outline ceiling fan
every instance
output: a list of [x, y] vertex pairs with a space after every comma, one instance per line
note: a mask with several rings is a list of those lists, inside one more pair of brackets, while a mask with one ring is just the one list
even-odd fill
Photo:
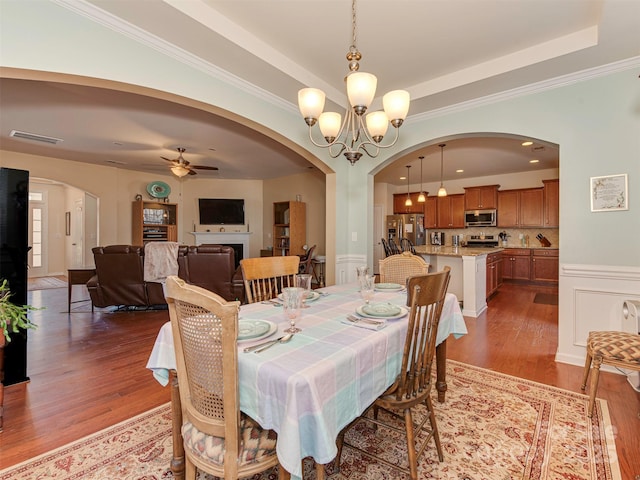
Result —
[[170, 162], [173, 164], [170, 168], [173, 174], [179, 177], [182, 177], [188, 175], [197, 175], [196, 169], [203, 170], [211, 170], [215, 171], [219, 170], [218, 167], [214, 167], [197, 165], [191, 165], [189, 161], [188, 161], [183, 158], [183, 153], [187, 150], [182, 147], [176, 147], [179, 154], [178, 158], [174, 159], [170, 159], [160, 156], [164, 160]]

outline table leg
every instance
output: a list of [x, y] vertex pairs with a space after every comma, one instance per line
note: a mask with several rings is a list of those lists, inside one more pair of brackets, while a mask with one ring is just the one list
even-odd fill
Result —
[[436, 387], [438, 394], [438, 401], [441, 403], [445, 401], [445, 394], [447, 389], [446, 378], [446, 339], [436, 347]]
[[68, 313], [71, 313], [70, 307], [71, 303], [72, 293], [72, 286], [73, 284], [70, 278], [68, 278]]
[[182, 418], [181, 402], [180, 397], [178, 379], [175, 371], [171, 370], [170, 374], [172, 417], [172, 430], [173, 452], [173, 457], [170, 464], [171, 469], [174, 479], [179, 480], [184, 480], [185, 470], [185, 461], [183, 439], [181, 434]]

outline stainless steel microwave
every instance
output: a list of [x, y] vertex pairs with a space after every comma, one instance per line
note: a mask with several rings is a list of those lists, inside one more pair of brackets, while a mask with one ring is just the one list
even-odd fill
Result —
[[465, 227], [489, 227], [496, 226], [496, 209], [488, 209], [484, 210], [477, 210], [465, 211]]

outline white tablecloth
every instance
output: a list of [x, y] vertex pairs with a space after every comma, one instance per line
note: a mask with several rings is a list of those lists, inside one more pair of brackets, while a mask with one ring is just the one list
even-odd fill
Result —
[[[337, 453], [335, 441], [340, 430], [365, 410], [395, 380], [400, 367], [406, 332], [406, 317], [387, 321], [387, 327], [378, 332], [345, 324], [341, 321], [362, 304], [355, 284], [330, 287], [322, 290], [331, 293], [309, 304], [298, 324], [302, 331], [286, 344], [279, 344], [259, 354], [239, 352], [240, 409], [265, 428], [274, 429], [278, 434], [277, 452], [280, 462], [295, 478], [301, 476], [301, 460], [309, 455], [322, 464], [329, 463]], [[176, 369], [171, 328], [168, 322], [160, 330], [147, 365], [161, 384], [167, 385], [169, 369]], [[452, 334], [457, 338], [468, 332], [455, 294], [447, 294], [438, 330], [437, 341], [438, 345]], [[270, 320], [278, 324], [277, 336], [287, 327], [281, 307], [256, 303], [241, 306], [240, 318]], [[373, 302], [388, 302], [403, 306], [406, 302], [406, 292], [376, 292]], [[241, 343], [240, 350], [253, 343]]]

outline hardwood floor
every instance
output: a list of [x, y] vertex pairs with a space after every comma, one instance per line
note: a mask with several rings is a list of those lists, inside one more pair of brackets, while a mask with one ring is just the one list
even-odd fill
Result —
[[[71, 315], [66, 314], [67, 289], [60, 288], [29, 292], [29, 304], [47, 307], [32, 317], [40, 327], [29, 334], [28, 372], [31, 382], [11, 386], [5, 389], [4, 433], [0, 433], [0, 469], [12, 465], [97, 431], [169, 401], [171, 392], [157, 383], [145, 366], [159, 328], [169, 319], [167, 311], [111, 313], [108, 309], [99, 309], [92, 315], [89, 303], [74, 303]], [[573, 391], [580, 392], [582, 368], [554, 362], [557, 345], [557, 305], [533, 303], [535, 293], [558, 293], [556, 288], [506, 285], [490, 300], [488, 311], [477, 319], [466, 318], [469, 335], [448, 342], [448, 358]], [[640, 394], [632, 390], [625, 377], [602, 372], [597, 396], [607, 400], [615, 431], [617, 452], [620, 461], [623, 480], [640, 480]], [[74, 301], [88, 295], [78, 287], [74, 288]]]

